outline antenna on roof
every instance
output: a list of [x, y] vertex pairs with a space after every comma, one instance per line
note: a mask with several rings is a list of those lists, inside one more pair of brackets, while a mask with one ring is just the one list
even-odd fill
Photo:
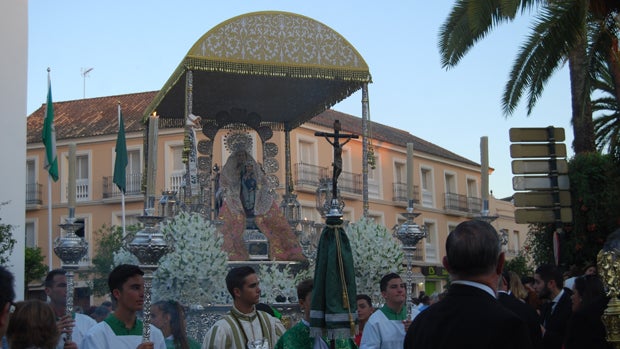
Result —
[[81, 68], [81, 74], [83, 77], [83, 98], [85, 98], [85, 84], [86, 78], [90, 72], [95, 68], [92, 67], [90, 68]]

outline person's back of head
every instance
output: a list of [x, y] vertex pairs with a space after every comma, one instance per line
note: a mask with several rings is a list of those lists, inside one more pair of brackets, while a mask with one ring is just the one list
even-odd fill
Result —
[[3, 336], [6, 331], [9, 319], [9, 315], [13, 300], [15, 299], [14, 282], [14, 278], [13, 274], [4, 267], [0, 265], [0, 337]]
[[296, 288], [297, 292], [297, 296], [299, 300], [305, 300], [309, 293], [311, 293], [313, 289], [313, 279], [305, 279], [298, 284]]
[[6, 335], [11, 349], [22, 349], [31, 348], [52, 349], [56, 347], [60, 334], [56, 325], [56, 318], [50, 306], [45, 302], [38, 300], [27, 300], [29, 301], [19, 302], [15, 305], [15, 310], [11, 317]]
[[243, 267], [238, 267], [231, 269], [228, 273], [226, 277], [226, 285], [229, 292], [234, 299], [235, 297], [234, 288], [243, 289], [244, 282], [246, 277], [257, 272], [251, 267], [247, 266], [241, 266]]
[[387, 290], [388, 282], [394, 279], [400, 279], [401, 277], [396, 273], [389, 273], [385, 275], [384, 275], [380, 281], [380, 290], [381, 292], [385, 292]]
[[564, 281], [562, 273], [558, 268], [550, 264], [543, 264], [538, 267], [535, 272], [542, 281], [546, 284], [550, 282], [550, 281], [554, 281], [554, 286], [557, 290], [561, 290], [563, 287]]
[[111, 310], [110, 308], [103, 306], [97, 306], [90, 316], [98, 322], [102, 321], [110, 314]]
[[108, 284], [112, 299], [116, 301], [116, 297], [114, 295], [114, 290], [122, 290], [123, 284], [132, 277], [139, 275], [143, 277], [144, 273], [137, 265], [121, 264], [114, 268], [108, 277]]
[[580, 297], [580, 309], [599, 302], [603, 301], [606, 297], [604, 286], [602, 281], [598, 275], [583, 275], [575, 279], [574, 285], [574, 289], [578, 292], [578, 296]]
[[500, 243], [498, 235], [496, 231], [489, 223], [478, 220], [472, 220], [460, 223], [448, 236], [445, 244], [446, 252], [446, 261], [449, 267], [448, 269], [451, 274], [464, 279], [471, 277], [485, 275], [492, 273], [496, 269], [501, 251]]

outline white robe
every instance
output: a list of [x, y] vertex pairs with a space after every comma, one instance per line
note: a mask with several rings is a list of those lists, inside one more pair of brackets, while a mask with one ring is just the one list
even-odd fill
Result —
[[[78, 349], [82, 349], [82, 343], [85, 336], [89, 329], [97, 324], [97, 322], [89, 316], [80, 313], [76, 313], [74, 318], [75, 322], [75, 325], [72, 332], [72, 336], [71, 340], [77, 344]], [[60, 337], [57, 345], [55, 349], [63, 349], [65, 342], [66, 334], [63, 333]]]
[[[104, 321], [102, 321], [89, 330], [83, 342], [83, 346], [77, 349], [136, 349], [142, 342], [142, 335], [124, 335], [120, 336], [116, 335], [110, 326]], [[154, 349], [166, 349], [165, 341], [162, 332], [157, 328], [150, 324], [150, 339], [154, 344]]]
[[[202, 349], [247, 349], [247, 342], [238, 324], [241, 324], [248, 340], [258, 339], [266, 337], [271, 337], [269, 344], [269, 348], [274, 348], [278, 340], [286, 330], [280, 321], [276, 318], [262, 311], [255, 311], [250, 314], [243, 314], [245, 318], [249, 315], [253, 317], [251, 322], [241, 317], [236, 321], [232, 315], [228, 314], [214, 324], [209, 330], [203, 339]], [[261, 327], [261, 323], [267, 327], [267, 331], [269, 331], [269, 335], [264, 335]], [[236, 311], [237, 314], [242, 314], [233, 307], [231, 311]]]
[[402, 320], [389, 320], [381, 310], [379, 309], [372, 314], [365, 325], [364, 328], [359, 349], [384, 349], [403, 348], [405, 335], [406, 335]]

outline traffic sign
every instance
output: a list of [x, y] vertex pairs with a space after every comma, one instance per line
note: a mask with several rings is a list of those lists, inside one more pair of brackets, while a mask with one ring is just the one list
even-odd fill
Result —
[[[512, 142], [550, 142], [548, 141], [563, 142], [565, 139], [565, 134], [563, 128], [550, 127], [548, 128], [512, 128], [509, 130], [510, 140]], [[550, 128], [554, 130], [551, 135], [553, 139], [550, 139], [549, 135]]]
[[[554, 209], [515, 209], [515, 222], [519, 224], [538, 223], [551, 223], [556, 222], [555, 213]], [[572, 212], [571, 208], [560, 208], [560, 221], [564, 223], [572, 223]]]
[[[551, 186], [551, 180], [549, 176], [513, 176], [513, 189], [518, 191], [523, 190], [549, 190], [556, 189]], [[569, 177], [566, 175], [561, 175], [557, 177], [558, 181], [558, 185], [557, 189], [562, 190], [570, 190]]]
[[[515, 193], [513, 196], [514, 204], [517, 207], [542, 207], [540, 208], [550, 207], [548, 208], [554, 207], [556, 203], [552, 192], [523, 192], [519, 193]], [[557, 202], [560, 206], [565, 207], [570, 207], [571, 203], [571, 197], [569, 191], [559, 191], [558, 194], [559, 202]]]
[[[511, 158], [532, 158], [555, 157], [566, 157], [566, 148], [565, 144], [561, 143], [557, 143], [553, 144], [511, 144], [510, 147]], [[555, 154], [552, 154], [552, 149], [555, 149]]]
[[558, 174], [568, 174], [568, 168], [567, 161], [563, 159], [557, 159], [553, 160], [549, 159], [550, 160], [516, 160], [512, 161], [512, 174], [546, 174], [551, 173], [551, 165], [554, 163]]

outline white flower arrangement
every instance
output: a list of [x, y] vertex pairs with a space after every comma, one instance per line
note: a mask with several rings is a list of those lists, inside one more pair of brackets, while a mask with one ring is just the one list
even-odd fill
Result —
[[352, 250], [356, 277], [357, 294], [366, 294], [375, 300], [380, 292], [379, 282], [381, 278], [386, 274], [392, 272], [399, 273], [403, 271], [403, 252], [401, 248], [401, 244], [390, 232], [386, 227], [375, 223], [374, 221], [363, 216], [358, 222], [350, 224], [347, 228], [347, 233]]
[[297, 284], [301, 281], [312, 277], [308, 270], [303, 270], [294, 275], [289, 264], [283, 267], [274, 264], [259, 265], [257, 272], [260, 279], [261, 297], [261, 301], [269, 304], [290, 302], [291, 303], [297, 303], [297, 294], [296, 290]]
[[161, 258], [160, 265], [155, 274], [153, 285], [153, 299], [173, 299], [187, 305], [196, 304], [206, 305], [212, 303], [222, 303], [227, 301], [222, 298], [228, 296], [224, 280], [227, 270], [228, 254], [222, 250], [223, 238], [212, 223], [204, 219], [200, 214], [182, 212], [162, 228], [162, 234], [174, 237], [175, 243], [175, 251]]
[[[227, 270], [228, 254], [222, 250], [223, 238], [214, 225], [196, 213], [182, 212], [161, 228], [163, 234], [174, 238], [174, 251], [162, 257], [159, 263], [159, 267], [154, 274], [152, 291], [154, 300], [164, 300], [171, 299], [187, 305], [206, 305], [214, 303], [227, 303], [231, 300], [224, 281]], [[114, 264], [139, 264], [138, 259], [124, 248], [114, 254]]]

